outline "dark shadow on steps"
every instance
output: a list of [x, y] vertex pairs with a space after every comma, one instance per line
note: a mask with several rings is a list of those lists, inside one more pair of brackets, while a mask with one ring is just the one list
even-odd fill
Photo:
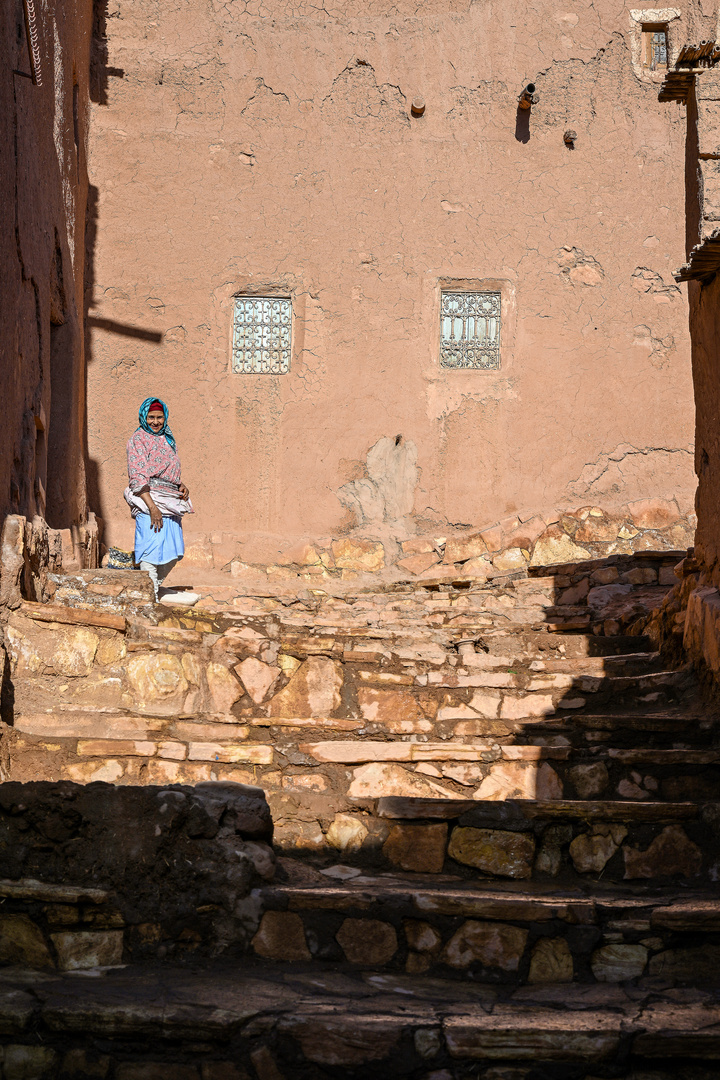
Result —
[[[443, 821], [486, 829], [533, 833], [532, 851], [523, 853], [518, 873], [500, 875], [576, 885], [591, 880], [625, 881], [627, 848], [642, 854], [660, 834], [686, 851], [663, 853], [662, 881], [713, 875], [717, 845], [708, 846], [700, 872], [696, 854], [706, 839], [708, 811], [698, 811], [697, 803], [713, 803], [720, 790], [720, 769], [713, 708], [700, 699], [689, 671], [667, 671], [642, 630], [673, 585], [672, 567], [686, 552], [647, 552], [511, 574], [482, 586], [468, 581], [426, 583], [439, 605], [444, 594], [450, 613], [441, 625], [455, 644], [454, 667], [405, 691], [432, 719], [428, 734], [389, 736], [399, 755], [384, 752], [389, 735], [371, 722], [347, 743], [348, 753], [333, 765], [332, 742], [319, 732], [297, 733], [302, 759], [287, 759], [282, 792], [267, 791], [278, 823], [277, 844], [285, 857], [299, 858], [321, 872], [337, 862], [375, 872], [445, 870], [466, 879], [493, 880], [494, 872], [443, 857], [443, 853], [419, 851], [422, 829], [410, 829], [405, 841], [402, 808], [407, 805], [407, 820], [433, 825], [436, 838], [444, 831]], [[569, 845], [582, 836], [593, 843], [612, 823], [608, 854], [571, 857]], [[301, 788], [316, 755], [317, 795]], [[352, 746], [372, 742], [376, 752], [351, 757]], [[395, 783], [399, 801], [377, 798]], [[492, 624], [481, 628], [473, 613], [492, 616]], [[425, 784], [428, 797], [413, 798], [412, 791]], [[638, 856], [638, 878], [649, 869]], [[357, 703], [349, 705], [348, 717], [359, 715]], [[399, 715], [407, 715], [407, 703], [398, 701]], [[427, 699], [438, 699], [428, 712]]]

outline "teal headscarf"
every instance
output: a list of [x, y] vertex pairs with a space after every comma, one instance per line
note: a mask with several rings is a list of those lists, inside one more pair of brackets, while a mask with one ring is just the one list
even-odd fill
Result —
[[[160, 436], [164, 435], [168, 443], [174, 451], [176, 449], [176, 441], [168, 425], [168, 419], [169, 411], [167, 405], [159, 398], [155, 396], [151, 396], [144, 400], [139, 410], [139, 428], [150, 434]], [[164, 415], [164, 424], [162, 428], [159, 432], [152, 431], [147, 422], [147, 417], [151, 406], [155, 401], [159, 402], [162, 407]]]

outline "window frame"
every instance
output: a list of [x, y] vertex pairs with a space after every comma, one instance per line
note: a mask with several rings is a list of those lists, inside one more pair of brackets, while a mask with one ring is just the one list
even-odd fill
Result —
[[[440, 299], [439, 324], [439, 343], [438, 358], [440, 369], [447, 371], [499, 371], [502, 367], [503, 324], [502, 301], [502, 291], [498, 288], [479, 289], [472, 287], [457, 287], [441, 285], [439, 292]], [[445, 337], [444, 330], [445, 320], [449, 318], [454, 321], [452, 314], [445, 312], [444, 297], [454, 295], [459, 296], [464, 294], [476, 297], [490, 297], [497, 298], [497, 305], [499, 309], [497, 316], [498, 323], [497, 332], [497, 363], [491, 364], [453, 364], [444, 362], [443, 347], [449, 339]], [[473, 312], [466, 315], [458, 315], [454, 318], [477, 319]], [[479, 349], [484, 347], [481, 341]]]
[[[295, 345], [295, 307], [293, 295], [286, 289], [272, 289], [266, 287], [258, 290], [234, 292], [231, 298], [230, 357], [230, 374], [242, 376], [258, 375], [262, 376], [273, 375], [277, 376], [290, 374], [293, 366], [293, 356]], [[238, 305], [243, 302], [266, 303], [280, 302], [288, 304], [289, 326], [287, 347], [280, 347], [280, 352], [288, 354], [286, 360], [282, 357], [279, 368], [255, 368], [247, 371], [236, 365], [237, 325], [236, 321]]]
[[[499, 277], [460, 277], [450, 274], [428, 275], [427, 284], [432, 293], [431, 322], [428, 326], [431, 335], [428, 344], [428, 360], [434, 373], [433, 377], [445, 382], [450, 380], [467, 386], [467, 391], [471, 392], [478, 379], [496, 379], [504, 382], [511, 377], [514, 369], [517, 329], [517, 283], [513, 278]], [[442, 300], [440, 295], [444, 292], [499, 293], [501, 315], [500, 366], [495, 368], [467, 367], [446, 367], [441, 364], [442, 318]]]
[[[669, 66], [669, 26], [667, 22], [642, 22], [641, 26], [642, 44], [642, 63], [644, 70], [651, 72], [667, 71]], [[665, 64], [653, 65], [652, 59], [654, 35], [661, 32], [664, 36]]]

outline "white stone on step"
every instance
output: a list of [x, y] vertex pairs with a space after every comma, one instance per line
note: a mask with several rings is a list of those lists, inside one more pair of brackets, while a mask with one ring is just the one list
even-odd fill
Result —
[[339, 864], [318, 871], [323, 875], [338, 880], [343, 881], [352, 879], [361, 876], [363, 871], [355, 867], [351, 867]]
[[348, 764], [359, 762], [388, 761], [400, 762], [431, 761], [478, 761], [481, 754], [491, 750], [490, 743], [458, 743], [449, 741], [437, 743], [392, 741], [394, 742], [328, 740], [316, 743], [301, 743], [298, 748], [301, 753], [306, 754], [321, 762]]
[[407, 772], [401, 765], [388, 763], [372, 763], [360, 767], [354, 770], [354, 779], [348, 790], [348, 797], [353, 798], [376, 798], [393, 796], [404, 797], [435, 798], [456, 798], [455, 793], [418, 775]]
[[485, 778], [473, 796], [475, 800], [503, 801], [510, 798], [533, 799], [544, 801], [563, 798], [562, 784], [555, 770], [546, 762], [540, 764], [521, 762], [504, 762], [491, 765]]
[[230, 762], [247, 762], [266, 765], [272, 764], [273, 757], [272, 746], [253, 744], [236, 745], [210, 742], [204, 743], [197, 743], [191, 742], [188, 749], [188, 757], [192, 760]]
[[535, 694], [515, 697], [511, 696], [505, 696], [502, 701], [499, 718], [512, 720], [552, 715], [555, 711], [552, 695], [537, 693]]

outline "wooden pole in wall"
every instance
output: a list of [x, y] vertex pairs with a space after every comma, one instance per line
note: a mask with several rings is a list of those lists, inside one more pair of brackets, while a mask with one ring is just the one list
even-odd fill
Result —
[[39, 37], [35, 4], [35, 0], [23, 0], [24, 17], [25, 23], [28, 52], [32, 81], [35, 86], [42, 86], [40, 58]]

